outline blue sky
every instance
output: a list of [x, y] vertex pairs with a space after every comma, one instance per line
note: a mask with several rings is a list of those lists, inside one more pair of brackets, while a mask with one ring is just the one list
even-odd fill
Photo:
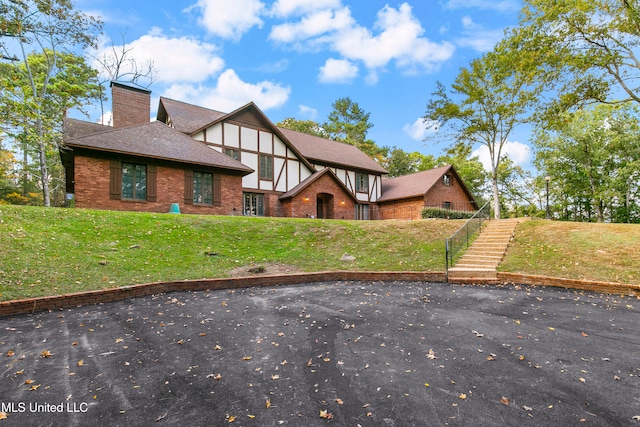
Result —
[[[152, 111], [156, 110], [158, 97], [163, 96], [222, 111], [229, 112], [251, 101], [255, 102], [274, 123], [288, 117], [325, 122], [335, 100], [348, 96], [371, 115], [370, 120], [374, 125], [368, 136], [380, 146], [396, 146], [405, 150], [439, 155], [446, 145], [423, 142], [424, 128], [420, 119], [437, 81], [448, 84], [454, 79], [461, 67], [491, 48], [503, 35], [505, 28], [516, 24], [521, 0], [408, 0], [404, 1], [348, 0], [197, 0], [187, 1], [77, 0], [77, 9], [100, 17], [105, 22], [102, 49], [122, 45], [123, 36], [132, 57], [140, 64], [153, 59], [158, 78], [152, 85]], [[524, 166], [529, 165], [528, 136], [525, 129], [515, 133], [508, 149], [513, 160]]]

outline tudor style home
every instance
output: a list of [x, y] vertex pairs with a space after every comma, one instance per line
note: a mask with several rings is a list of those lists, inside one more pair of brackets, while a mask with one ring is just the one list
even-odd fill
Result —
[[[380, 219], [395, 218], [387, 208], [397, 208], [406, 199], [418, 208], [416, 191], [399, 191], [393, 180], [383, 178], [387, 171], [354, 146], [276, 127], [253, 102], [230, 113], [225, 113], [161, 97], [156, 121], [150, 122], [150, 91], [129, 83], [112, 82], [113, 127], [71, 119], [64, 120], [64, 144], [61, 155], [67, 178], [67, 193], [74, 194], [75, 206], [89, 208], [165, 212], [174, 204], [179, 204], [182, 212], [229, 215], [274, 216], [337, 219]], [[421, 176], [402, 181], [402, 188], [421, 188], [423, 206], [436, 203], [446, 207], [445, 201], [476, 203], [452, 167], [431, 173], [430, 177], [440, 173], [451, 180], [450, 190], [462, 191], [456, 199], [450, 191], [439, 191], [433, 184], [426, 188]]]

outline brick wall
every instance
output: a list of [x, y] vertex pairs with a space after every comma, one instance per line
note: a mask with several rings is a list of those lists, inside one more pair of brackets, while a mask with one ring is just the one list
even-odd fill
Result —
[[[0, 302], [0, 317], [67, 308], [91, 304], [105, 303], [161, 293], [185, 291], [194, 291], [241, 288], [260, 286], [277, 286], [340, 281], [369, 281], [446, 282], [445, 272], [375, 272], [335, 271], [333, 272], [301, 273], [282, 275], [167, 282], [145, 284], [56, 296]], [[597, 292], [640, 296], [640, 285], [625, 284], [554, 278], [507, 273], [498, 273], [498, 280], [502, 283], [538, 286], [548, 286]], [[489, 281], [477, 280], [476, 284], [494, 283]]]
[[387, 220], [387, 219], [410, 220], [414, 220], [421, 219], [421, 212], [424, 207], [425, 202], [423, 197], [412, 198], [399, 200], [379, 204], [377, 219]]
[[29, 299], [0, 302], [0, 317], [81, 306], [85, 305], [111, 302], [161, 293], [185, 291], [195, 291], [242, 288], [261, 286], [278, 286], [304, 284], [318, 282], [357, 281], [374, 281], [383, 280], [387, 281], [428, 282], [445, 282], [445, 276], [444, 272], [370, 272], [336, 271], [335, 272], [301, 273], [283, 275], [246, 277], [238, 278], [212, 279], [155, 283], [136, 285], [49, 297], [33, 298]]
[[[324, 216], [333, 219], [355, 219], [355, 204], [353, 200], [337, 182], [328, 174], [324, 174], [295, 196], [282, 204], [282, 209], [283, 215], [291, 217], [303, 218], [317, 215], [317, 201], [318, 195], [324, 194], [333, 196], [333, 214]], [[330, 197], [324, 197], [324, 204], [326, 208], [331, 206]]]
[[147, 123], [150, 121], [150, 92], [120, 85], [116, 83], [112, 83], [111, 87], [112, 91], [112, 102], [113, 128], [119, 128]]
[[442, 207], [442, 203], [446, 201], [451, 203], [452, 207], [459, 204], [463, 205], [470, 202], [459, 181], [452, 179], [450, 186], [445, 186], [440, 179], [426, 194], [424, 200], [424, 205], [429, 206], [437, 206]]
[[77, 156], [73, 159], [75, 163], [75, 207], [82, 208], [154, 212], [169, 212], [172, 203], [178, 203], [182, 213], [226, 215], [242, 214], [242, 177], [220, 174], [221, 180], [221, 207], [184, 204], [184, 170], [163, 166], [157, 166], [157, 202], [110, 200], [110, 160]]

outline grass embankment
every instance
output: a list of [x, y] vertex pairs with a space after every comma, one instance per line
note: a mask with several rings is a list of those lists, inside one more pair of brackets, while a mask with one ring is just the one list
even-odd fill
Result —
[[[426, 221], [332, 221], [297, 219], [228, 217], [122, 212], [11, 206], [0, 206], [0, 300], [52, 295], [158, 281], [227, 277], [238, 267], [253, 265], [285, 264], [298, 271], [359, 270], [364, 271], [444, 271], [444, 240], [461, 225], [463, 221], [432, 220]], [[356, 256], [352, 262], [339, 261], [344, 252]]]
[[640, 284], [640, 224], [606, 224], [563, 222], [532, 220], [519, 225], [515, 234], [515, 238], [506, 255], [499, 267], [499, 271], [576, 279], [582, 279], [635, 284]]

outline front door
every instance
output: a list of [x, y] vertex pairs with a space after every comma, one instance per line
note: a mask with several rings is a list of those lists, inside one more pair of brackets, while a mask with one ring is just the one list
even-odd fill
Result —
[[317, 201], [317, 213], [316, 217], [320, 219], [323, 218], [324, 218], [324, 203], [322, 198], [318, 196]]

